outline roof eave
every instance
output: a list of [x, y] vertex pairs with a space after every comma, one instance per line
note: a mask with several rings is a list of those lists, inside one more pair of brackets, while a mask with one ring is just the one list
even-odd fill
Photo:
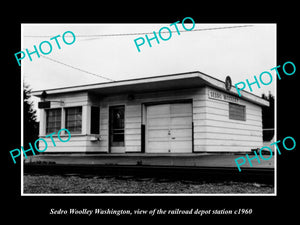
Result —
[[[225, 83], [222, 81], [203, 73], [197, 71], [192, 72], [152, 77], [150, 77], [119, 81], [77, 86], [67, 87], [62, 88], [50, 89], [46, 90], [48, 95], [56, 94], [60, 94], [85, 91], [92, 91], [100, 93], [117, 93], [121, 90], [124, 92], [145, 91], [155, 91], [159, 89], [165, 89], [178, 88], [202, 86], [210, 86], [219, 90], [229, 93], [238, 97], [259, 105], [264, 106], [269, 106], [269, 102], [256, 95], [245, 91], [241, 91], [241, 96], [239, 96], [236, 89], [232, 87], [228, 92], [225, 88]], [[37, 97], [41, 97], [43, 90], [33, 91], [32, 94]]]

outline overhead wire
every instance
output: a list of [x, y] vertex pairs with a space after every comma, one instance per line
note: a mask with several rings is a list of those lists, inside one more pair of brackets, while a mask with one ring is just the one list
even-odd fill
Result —
[[[95, 37], [91, 39], [95, 39], [99, 37], [119, 36], [139, 35], [152, 34], [154, 33], [152, 32], [141, 32], [137, 33], [129, 33], [109, 34], [105, 34], [85, 35], [76, 35], [76, 37]], [[114, 82], [115, 82], [115, 80], [87, 71], [62, 62], [45, 56], [44, 55], [40, 55], [44, 58], [49, 60], [60, 64], [71, 68], [97, 77]], [[181, 32], [186, 32], [205, 31], [210, 30], [229, 29], [235, 28], [250, 27], [254, 25], [242, 25], [240, 26], [221, 27], [209, 28], [202, 28], [191, 30], [190, 31], [186, 30], [178, 31]], [[45, 35], [26, 35], [23, 37], [51, 37], [53, 36]], [[167, 32], [159, 32], [162, 33], [169, 33], [169, 31], [165, 31]], [[178, 32], [176, 31], [171, 31], [171, 33]]]
[[114, 80], [100, 75], [84, 70], [77, 67], [75, 67], [71, 65], [67, 64], [57, 60], [47, 57], [43, 55], [39, 55], [42, 57], [49, 60], [63, 65], [79, 71], [95, 76], [100, 77], [100, 78], [114, 82], [116, 81]]
[[[107, 80], [111, 82], [115, 82], [115, 80], [111, 79], [101, 75], [97, 74], [81, 69], [77, 67], [75, 67], [71, 65], [65, 63], [58, 60], [53, 59], [49, 57], [43, 56], [45, 55], [39, 55], [42, 57], [46, 59], [57, 63], [68, 67], [74, 69], [85, 73], [88, 74], [101, 78]], [[24, 47], [23, 50], [25, 50]]]
[[[153, 34], [153, 32], [140, 32], [138, 33], [126, 33], [108, 34], [94, 34], [80, 35], [76, 35], [76, 37], [100, 37], [119, 36], [123, 36], [138, 35]], [[241, 25], [239, 26], [230, 26], [224, 27], [206, 28], [202, 28], [190, 30], [183, 30], [179, 31], [179, 33], [184, 32], [188, 32], [205, 31], [210, 30], [229, 29], [246, 27], [250, 27], [254, 25]], [[23, 37], [51, 37], [53, 36], [47, 35], [26, 35]], [[163, 31], [159, 33], [169, 33], [169, 31]], [[178, 31], [176, 31], [171, 31], [171, 33], [174, 33]]]

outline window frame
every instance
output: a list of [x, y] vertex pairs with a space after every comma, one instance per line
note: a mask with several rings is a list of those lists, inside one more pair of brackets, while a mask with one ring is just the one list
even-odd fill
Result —
[[[44, 110], [46, 111], [46, 117], [45, 132], [46, 136], [48, 134], [50, 134], [54, 132], [56, 133], [57, 132], [62, 128], [62, 108], [52, 108]], [[56, 118], [59, 118], [59, 127], [57, 131], [56, 128], [57, 127], [52, 128], [50, 132], [49, 130], [49, 111], [58, 111], [60, 112], [60, 116]]]
[[[83, 107], [81, 106], [74, 106], [70, 107], [65, 107], [64, 110], [65, 116], [64, 116], [65, 121], [64, 122], [65, 128], [69, 130], [72, 134], [82, 134], [83, 126]], [[81, 120], [80, 118], [80, 131], [76, 130], [69, 129], [71, 128], [69, 127], [68, 126], [68, 116], [71, 114], [68, 114], [68, 110], [75, 109], [77, 108], [80, 109], [80, 114], [81, 112], [80, 116]], [[75, 128], [76, 126], [77, 120], [76, 120], [77, 115], [75, 112], [74, 116], [75, 114], [75, 120], [74, 120], [71, 122], [75, 121]]]
[[[242, 105], [234, 103], [229, 102], [228, 106], [229, 112], [228, 110], [229, 115], [229, 119], [232, 120], [242, 121], [246, 121], [246, 106], [244, 105]], [[237, 114], [237, 111], [234, 112], [234, 114], [232, 114], [234, 109], [233, 110], [232, 107], [239, 107], [234, 110], [239, 109], [243, 109], [243, 114], [242, 116]], [[241, 118], [238, 117], [243, 117]]]

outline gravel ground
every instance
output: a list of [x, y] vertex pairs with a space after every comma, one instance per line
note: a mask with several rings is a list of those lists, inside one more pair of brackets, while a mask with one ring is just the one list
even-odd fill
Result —
[[94, 176], [90, 177], [68, 176], [30, 175], [24, 175], [24, 193], [109, 193], [149, 193], [147, 194], [156, 193], [235, 193], [274, 193], [274, 186], [256, 183], [234, 182], [209, 183], [192, 181], [173, 181], [164, 179], [144, 178], [122, 177], [117, 178], [115, 177], [108, 177], [106, 178]]

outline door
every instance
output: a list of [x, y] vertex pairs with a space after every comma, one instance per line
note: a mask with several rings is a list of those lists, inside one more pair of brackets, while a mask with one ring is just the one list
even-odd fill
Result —
[[151, 153], [192, 153], [192, 103], [174, 103], [172, 104], [168, 104], [152, 105], [147, 107], [147, 118], [146, 125], [147, 129], [146, 136], [146, 152]]
[[124, 136], [125, 132], [124, 121], [125, 106], [113, 106], [109, 108], [109, 140], [110, 152], [113, 153], [124, 153], [125, 151], [125, 143]]

